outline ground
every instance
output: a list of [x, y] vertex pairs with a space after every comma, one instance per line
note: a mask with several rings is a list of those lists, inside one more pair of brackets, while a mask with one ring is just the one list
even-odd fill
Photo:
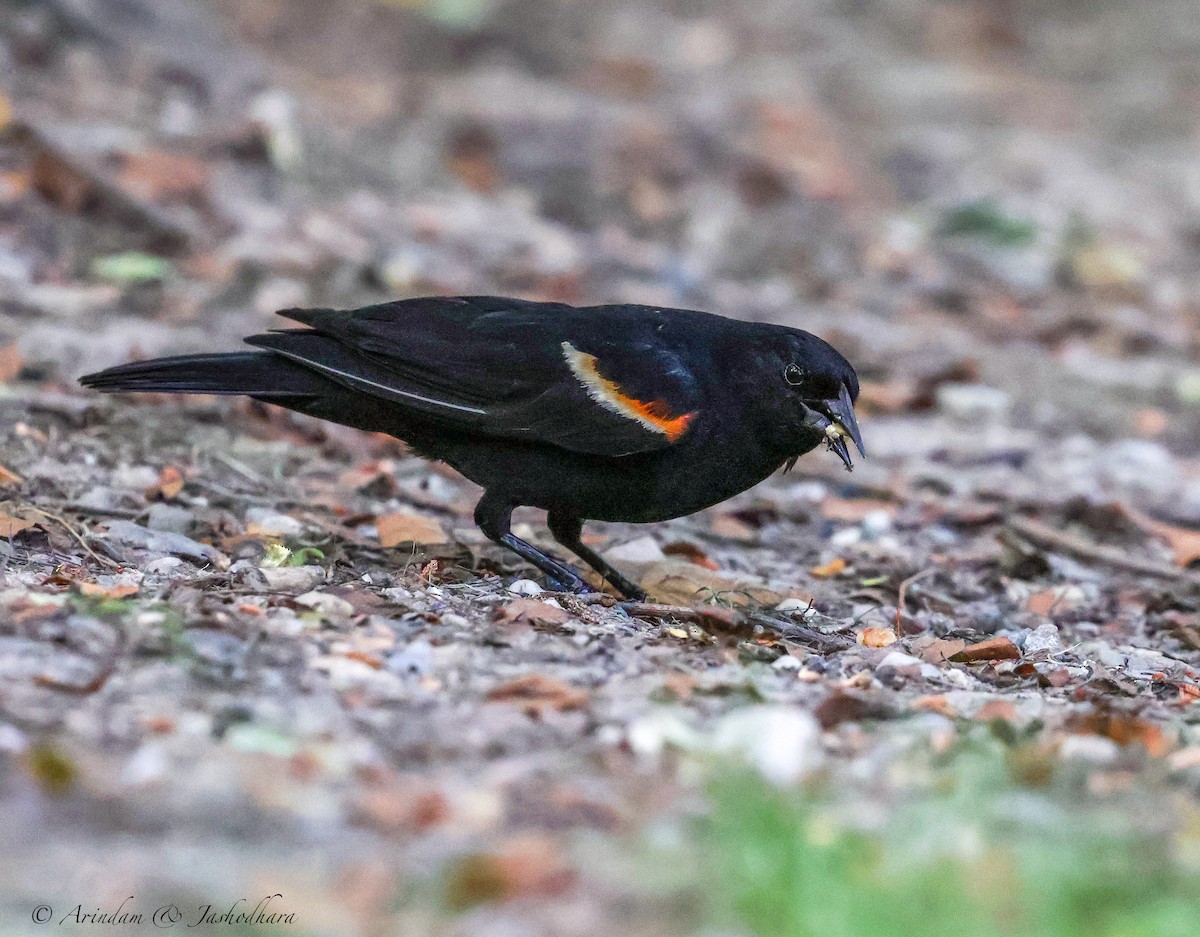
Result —
[[[1194, 932], [1200, 865], [1200, 369], [1197, 365], [1199, 32], [1188, 2], [1026, 4], [1001, 0], [732, 5], [344, 0], [39, 0], [0, 9], [0, 495], [0, 909], [6, 934], [91, 926], [87, 914], [125, 916], [109, 932], [354, 934], [1178, 934]], [[574, 301], [679, 305], [806, 328], [832, 341], [863, 376], [860, 419], [869, 455], [849, 475], [824, 451], [712, 511], [654, 526], [590, 525], [594, 544], [651, 591], [653, 603], [564, 596], [473, 529], [474, 486], [396, 443], [236, 400], [96, 397], [74, 384], [80, 373], [142, 355], [233, 347], [287, 305], [351, 306], [401, 295], [487, 292]], [[202, 919], [272, 897], [256, 926]], [[542, 516], [528, 511], [522, 534], [548, 546]]]

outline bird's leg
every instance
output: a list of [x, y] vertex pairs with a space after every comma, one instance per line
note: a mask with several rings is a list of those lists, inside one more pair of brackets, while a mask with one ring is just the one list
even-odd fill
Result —
[[571, 551], [597, 572], [627, 598], [639, 601], [646, 599], [645, 592], [629, 580], [581, 540], [582, 520], [575, 517], [549, 512], [547, 520], [548, 526], [556, 541]]
[[590, 591], [582, 577], [568, 565], [544, 553], [531, 544], [514, 535], [511, 531], [511, 516], [514, 505], [504, 500], [485, 493], [475, 508], [474, 518], [476, 523], [488, 539], [511, 550], [541, 571], [564, 591], [583, 593]]

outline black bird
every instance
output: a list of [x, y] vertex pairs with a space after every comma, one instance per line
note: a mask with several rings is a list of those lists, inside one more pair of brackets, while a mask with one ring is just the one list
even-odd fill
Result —
[[633, 305], [573, 306], [494, 297], [430, 297], [384, 303], [351, 311], [288, 309], [279, 314], [309, 328], [277, 330], [245, 339], [259, 350], [174, 357], [130, 363], [85, 376], [80, 383], [99, 390], [244, 395], [327, 420], [400, 438], [427, 458], [443, 460], [485, 489], [474, 519], [488, 538], [511, 549], [566, 590], [587, 590], [576, 570], [514, 535], [509, 526], [514, 506], [545, 508], [551, 534], [628, 597], [642, 598], [642, 592], [580, 540], [584, 519], [649, 523], [696, 512], [749, 488], [823, 442], [851, 469], [848, 439], [865, 455], [853, 408], [860, 387], [853, 367], [825, 341], [798, 329], [732, 320], [703, 312]]

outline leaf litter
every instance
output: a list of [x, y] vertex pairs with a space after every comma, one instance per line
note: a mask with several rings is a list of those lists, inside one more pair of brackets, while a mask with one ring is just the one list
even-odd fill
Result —
[[[320, 841], [358, 858], [312, 883], [309, 922], [340, 896], [411, 893], [412, 866], [431, 869], [438, 909], [486, 908], [500, 932], [557, 931], [556, 909], [578, 907], [587, 932], [655, 933], [662, 898], [590, 871], [596, 847], [575, 834], [621, 823], [680, 836], [713, 765], [736, 762], [785, 787], [804, 782], [862, 816], [895, 810], [936, 766], [986, 730], [1029, 790], [1066, 775], [1100, 801], [1135, 787], [1164, 816], [1194, 812], [1200, 661], [1200, 460], [1188, 271], [1195, 238], [1180, 229], [1170, 159], [1113, 167], [1111, 147], [1058, 139], [1016, 164], [989, 143], [1003, 108], [1050, 108], [1064, 90], [1120, 111], [1106, 84], [997, 71], [987, 46], [1005, 31], [981, 8], [930, 12], [925, 43], [996, 91], [997, 100], [954, 97], [936, 60], [916, 59], [832, 11], [810, 13], [845, 54], [869, 107], [823, 96], [817, 47], [775, 63], [795, 95], [728, 103], [728, 49], [770, 47], [783, 32], [767, 13], [669, 20], [670, 49], [647, 55], [610, 4], [563, 14], [598, 46], [586, 55], [562, 53], [554, 29], [531, 37], [516, 11], [390, 3], [370, 36], [343, 16], [354, 56], [296, 43], [324, 20], [313, 4], [236, 3], [252, 24], [233, 31], [221, 4], [194, 5], [200, 30], [181, 48], [167, 3], [161, 16], [114, 17], [110, 0], [83, 0], [71, 36], [5, 10], [0, 35], [17, 67], [0, 155], [0, 327], [5, 503], [0, 521], [0, 764], [12, 830], [126, 867], [139, 884], [170, 876], [144, 831], [168, 828], [198, 835], [204, 881], [169, 882], [226, 896], [280, 865], [245, 842], [247, 828], [284, 856]], [[651, 593], [646, 603], [514, 588], [534, 572], [481, 538], [470, 522], [475, 487], [392, 442], [239, 401], [96, 399], [73, 390], [76, 374], [131, 357], [230, 346], [279, 304], [355, 305], [418, 292], [518, 292], [546, 299], [675, 303], [802, 325], [831, 338], [860, 368], [870, 458], [848, 477], [819, 453], [724, 506], [657, 526], [589, 525], [590, 541]], [[852, 115], [890, 112], [919, 127], [903, 88], [915, 67], [937, 81], [957, 139], [899, 137]], [[427, 909], [382, 898], [360, 902], [363, 932], [415, 931]], [[40, 882], [59, 880], [50, 848], [3, 846], [0, 857]], [[103, 75], [69, 64], [91, 35], [123, 51]], [[1060, 166], [1085, 166], [1097, 220], [1081, 224], [1078, 192]], [[1080, 55], [1107, 48], [1112, 28], [1075, 30]], [[1126, 117], [1169, 133], [1171, 114], [1141, 105]], [[138, 84], [156, 107], [123, 107], [125, 84]], [[28, 791], [42, 791], [70, 810], [34, 809]], [[112, 855], [112, 816], [133, 845]], [[446, 71], [446, 41], [471, 61]], [[519, 518], [551, 550], [540, 516]], [[352, 145], [330, 128], [369, 127]], [[401, 55], [387, 36], [421, 36]], [[1054, 32], [1032, 13], [1016, 28]], [[446, 142], [397, 149], [398, 136]], [[521, 114], [489, 105], [522, 95]], [[594, 134], [568, 116], [596, 112]], [[1137, 216], [1140, 234], [1110, 221]]]

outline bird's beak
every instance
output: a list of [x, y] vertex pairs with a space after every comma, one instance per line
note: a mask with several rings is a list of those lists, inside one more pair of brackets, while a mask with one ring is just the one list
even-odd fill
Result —
[[836, 399], [810, 402], [806, 404], [809, 414], [806, 424], [824, 434], [826, 444], [842, 461], [848, 471], [853, 469], [853, 465], [847, 439], [853, 442], [859, 453], [865, 458], [866, 454], [848, 389], [843, 384]]

